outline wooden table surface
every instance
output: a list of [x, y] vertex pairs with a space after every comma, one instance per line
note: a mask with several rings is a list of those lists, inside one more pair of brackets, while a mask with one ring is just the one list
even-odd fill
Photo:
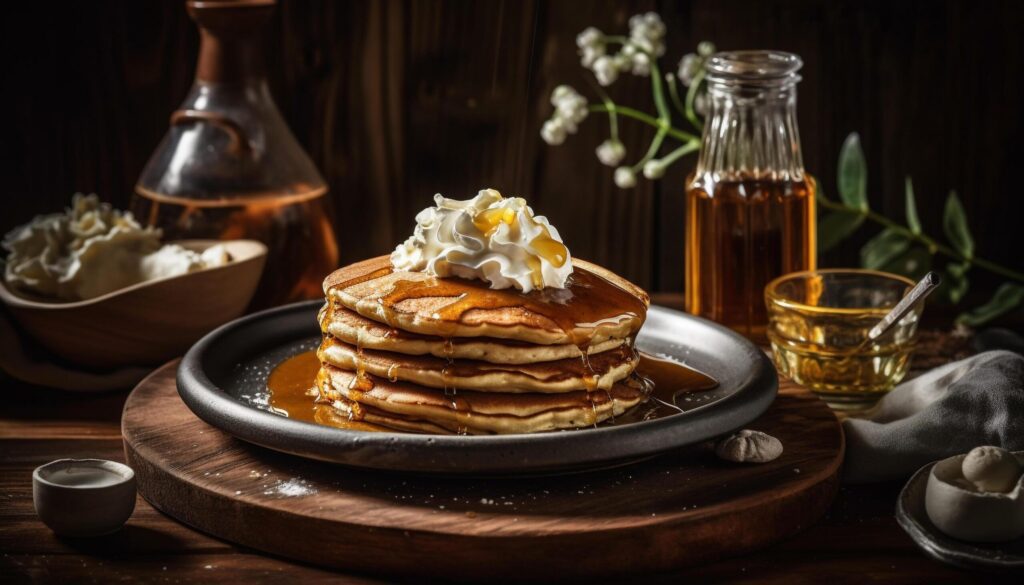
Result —
[[[0, 374], [0, 387], [5, 403], [0, 411], [0, 582], [106, 583], [124, 581], [168, 583], [214, 582], [325, 583], [373, 583], [394, 582], [367, 575], [345, 575], [260, 554], [199, 533], [154, 510], [142, 497], [125, 529], [107, 537], [77, 540], [57, 537], [37, 519], [32, 503], [31, 474], [34, 468], [53, 459], [93, 457], [124, 461], [119, 418], [127, 392], [79, 395], [35, 387]], [[905, 583], [998, 582], [999, 576], [961, 570], [932, 561], [919, 551], [894, 520], [893, 510], [900, 483], [843, 487], [825, 518], [796, 536], [754, 554], [667, 574], [643, 577], [648, 583], [713, 582], [799, 583], [804, 582], [888, 582]]]

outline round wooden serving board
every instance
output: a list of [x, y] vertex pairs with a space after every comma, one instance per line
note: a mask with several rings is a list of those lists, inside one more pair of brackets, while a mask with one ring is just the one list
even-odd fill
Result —
[[735, 464], [718, 460], [705, 446], [667, 454], [636, 464], [608, 470], [553, 477], [501, 478], [429, 477], [367, 471], [292, 457], [241, 442], [197, 419], [179, 398], [175, 386], [175, 361], [156, 370], [133, 391], [124, 408], [122, 427], [127, 461], [135, 470], [140, 493], [158, 509], [206, 533], [273, 554], [350, 571], [475, 580], [528, 580], [573, 577], [608, 577], [658, 571], [744, 553], [796, 533], [823, 515], [837, 490], [844, 447], [842, 430], [830, 409], [807, 391], [783, 381], [778, 398], [764, 415], [749, 426], [780, 438], [786, 451], [778, 460], [765, 464]]

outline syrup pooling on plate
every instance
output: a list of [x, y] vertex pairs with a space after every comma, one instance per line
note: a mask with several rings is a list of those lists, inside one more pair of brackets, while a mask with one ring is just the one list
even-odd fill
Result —
[[678, 405], [679, 398], [685, 394], [702, 392], [712, 390], [718, 387], [718, 382], [706, 374], [685, 366], [674, 361], [638, 352], [640, 356], [640, 363], [634, 375], [634, 380], [646, 387], [649, 399], [618, 418], [617, 424], [625, 424], [661, 418], [684, 412], [683, 408]]
[[267, 384], [272, 412], [281, 413], [295, 420], [324, 424], [338, 428], [374, 431], [387, 430], [362, 423], [357, 420], [348, 420], [338, 416], [332, 405], [317, 400], [316, 379], [320, 368], [320, 364], [315, 351], [308, 351], [296, 355], [282, 362], [274, 368], [267, 380]]
[[[350, 416], [340, 416], [329, 400], [318, 402], [315, 389], [320, 375], [320, 363], [314, 350], [295, 355], [278, 364], [270, 374], [267, 384], [273, 411], [297, 420], [346, 429], [370, 431], [394, 431], [385, 427], [362, 422], [358, 403], [352, 402], [346, 406], [350, 409]], [[649, 399], [626, 412], [596, 426], [617, 426], [661, 418], [682, 412], [676, 403], [680, 396], [714, 389], [718, 385], [715, 380], [697, 371], [672, 361], [637, 352], [641, 361], [629, 383], [644, 385], [649, 395]], [[330, 380], [320, 379], [319, 384], [330, 384]]]

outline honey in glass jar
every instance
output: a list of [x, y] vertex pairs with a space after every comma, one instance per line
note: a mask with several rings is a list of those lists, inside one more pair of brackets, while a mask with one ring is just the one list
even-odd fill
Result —
[[762, 293], [766, 284], [782, 274], [815, 268], [816, 231], [814, 180], [804, 171], [796, 118], [796, 87], [801, 60], [794, 54], [766, 51], [738, 51], [714, 54], [708, 61], [706, 76], [710, 109], [705, 125], [699, 162], [687, 185], [686, 268], [686, 308], [690, 313], [717, 321], [758, 342], [765, 343], [767, 315]]

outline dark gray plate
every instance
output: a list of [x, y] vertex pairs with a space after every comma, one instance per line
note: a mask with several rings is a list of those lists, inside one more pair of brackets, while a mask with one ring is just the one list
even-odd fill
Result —
[[923, 551], [933, 559], [956, 566], [969, 569], [981, 569], [1003, 572], [1024, 572], [1024, 538], [1002, 543], [975, 543], [958, 540], [943, 533], [930, 521], [925, 508], [925, 496], [929, 475], [934, 462], [919, 469], [902, 490], [897, 501], [896, 518], [900, 525]]
[[261, 312], [226, 324], [201, 339], [187, 353], [178, 369], [177, 386], [184, 401], [199, 418], [242, 440], [279, 451], [315, 459], [368, 468], [439, 473], [506, 474], [541, 473], [610, 466], [703, 441], [742, 427], [763, 413], [775, 397], [778, 383], [773, 365], [759, 348], [731, 331], [714, 323], [664, 308], [652, 307], [636, 342], [639, 349], [651, 354], [666, 356], [703, 371], [721, 382], [717, 389], [688, 395], [678, 404], [685, 412], [651, 421], [560, 432], [491, 436], [448, 436], [344, 430], [292, 420], [268, 411], [266, 385], [267, 375], [280, 360], [316, 346], [320, 337], [315, 315], [323, 302], [310, 301]]

